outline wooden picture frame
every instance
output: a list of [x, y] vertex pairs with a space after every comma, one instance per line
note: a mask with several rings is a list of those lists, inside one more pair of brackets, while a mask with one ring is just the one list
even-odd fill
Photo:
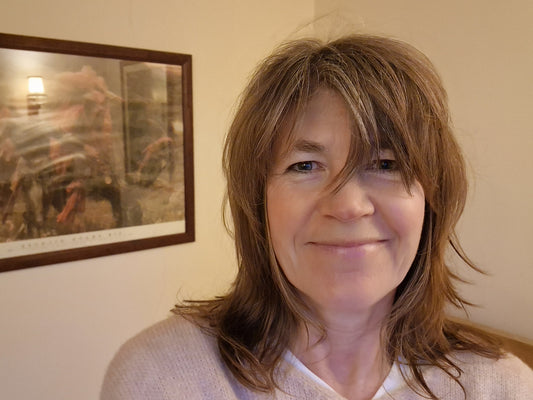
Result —
[[195, 241], [191, 55], [7, 34], [0, 35], [0, 272]]

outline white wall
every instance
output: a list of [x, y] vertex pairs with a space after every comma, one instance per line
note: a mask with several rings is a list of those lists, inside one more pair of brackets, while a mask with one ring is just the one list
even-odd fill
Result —
[[491, 274], [488, 278], [472, 273], [464, 274], [476, 285], [461, 285], [461, 291], [467, 298], [482, 307], [470, 309], [472, 321], [533, 340], [533, 255], [531, 243], [533, 239], [533, 181], [531, 173], [533, 166], [533, 125], [531, 121], [533, 105], [533, 3], [529, 0], [494, 1], [478, 0], [425, 1], [421, 0], [315, 0], [316, 16], [330, 14], [321, 25], [323, 32], [331, 31], [331, 20], [336, 20], [334, 32], [352, 30], [390, 35], [414, 44], [432, 59], [442, 76], [449, 95], [456, 130], [471, 166], [472, 184], [469, 202], [459, 229], [464, 247], [475, 262]]
[[211, 296], [225, 289], [234, 275], [233, 247], [221, 225], [220, 208], [224, 188], [220, 166], [222, 140], [235, 101], [254, 65], [299, 25], [313, 19], [313, 3], [309, 0], [284, 1], [234, 0], [154, 0], [98, 0], [81, 2], [61, 0], [3, 0], [0, 24], [2, 32], [193, 54], [193, 72], [196, 220], [197, 241], [193, 243], [114, 256], [28, 269], [0, 274], [0, 399], [96, 400], [106, 364], [122, 342], [141, 329], [166, 316], [178, 297], [194, 297]]

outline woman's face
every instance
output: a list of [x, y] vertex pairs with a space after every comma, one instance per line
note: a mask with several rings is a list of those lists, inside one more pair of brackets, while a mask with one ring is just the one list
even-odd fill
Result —
[[280, 143], [267, 184], [267, 212], [271, 239], [278, 262], [287, 278], [303, 295], [304, 300], [308, 302], [323, 316], [339, 313], [389, 311], [393, 301], [395, 290], [407, 273], [415, 257], [420, 239], [424, 215], [424, 194], [421, 186], [416, 180], [407, 191], [390, 150], [382, 150], [380, 160], [363, 167], [357, 172], [337, 192], [333, 183], [345, 164], [350, 147], [351, 129], [349, 114], [340, 96], [331, 90], [320, 89], [310, 101], [304, 113], [294, 128], [290, 143]]

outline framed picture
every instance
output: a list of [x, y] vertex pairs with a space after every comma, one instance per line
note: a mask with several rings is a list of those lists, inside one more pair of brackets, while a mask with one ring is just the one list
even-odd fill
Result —
[[5, 34], [0, 35], [0, 272], [194, 241], [193, 137], [191, 55]]

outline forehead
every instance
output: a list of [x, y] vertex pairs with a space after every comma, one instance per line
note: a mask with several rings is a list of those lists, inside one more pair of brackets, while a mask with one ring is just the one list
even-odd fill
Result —
[[330, 89], [321, 88], [316, 91], [298, 114], [294, 114], [284, 122], [275, 146], [275, 154], [280, 155], [294, 151], [316, 152], [324, 150], [340, 141], [345, 143], [348, 148], [353, 129], [349, 112], [345, 102], [338, 93]]

